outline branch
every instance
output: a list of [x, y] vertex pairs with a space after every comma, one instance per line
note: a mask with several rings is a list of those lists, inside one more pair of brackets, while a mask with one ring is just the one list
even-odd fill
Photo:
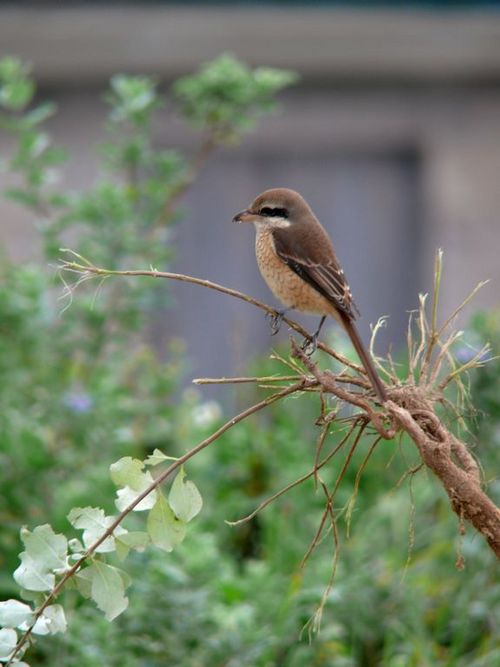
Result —
[[384, 414], [375, 411], [367, 400], [359, 395], [338, 386], [336, 377], [329, 370], [322, 372], [318, 368], [297, 345], [293, 339], [291, 342], [293, 356], [300, 359], [306, 367], [324, 389], [324, 390], [349, 404], [362, 408], [377, 431], [384, 439], [391, 440], [397, 432], [393, 429], [386, 430], [383, 423]]
[[[500, 558], [500, 511], [480, 488], [478, 468], [464, 445], [454, 436], [446, 431], [441, 424], [424, 426], [406, 409], [389, 400], [385, 405], [403, 429], [411, 438], [418, 448], [424, 463], [440, 480], [451, 501], [452, 508], [461, 520], [466, 519], [485, 537], [495, 554]], [[459, 467], [451, 458], [452, 451], [463, 467]], [[434, 420], [429, 420], [429, 424]]]
[[[313, 468], [302, 476], [287, 485], [271, 496], [260, 503], [256, 509], [249, 514], [236, 521], [227, 521], [228, 525], [235, 526], [248, 522], [275, 500], [313, 476], [316, 476], [318, 470], [325, 466], [342, 447], [347, 442], [358, 423], [354, 422], [351, 426], [347, 434], [320, 462], [315, 461]], [[355, 439], [358, 441], [360, 436]]]
[[[161, 271], [152, 268], [148, 270], [110, 270], [95, 266], [76, 253], [71, 250], [63, 248], [61, 252], [69, 252], [85, 263], [63, 260], [59, 266], [60, 270], [76, 273], [82, 276], [126, 276], [160, 278], [193, 284], [217, 291], [249, 303], [264, 311], [267, 315], [277, 315], [277, 310], [248, 295], [234, 289], [206, 280], [187, 275]], [[319, 340], [317, 347], [344, 365], [361, 374], [366, 375], [364, 368], [354, 363]], [[305, 338], [309, 338], [309, 333], [296, 322], [284, 316], [283, 321], [292, 329]]]

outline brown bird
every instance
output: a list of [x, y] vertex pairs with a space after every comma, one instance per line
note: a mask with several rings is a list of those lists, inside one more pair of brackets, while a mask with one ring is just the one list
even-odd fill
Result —
[[328, 314], [333, 316], [343, 327], [349, 336], [361, 360], [378, 398], [383, 402], [387, 399], [386, 391], [362, 342], [354, 323], [358, 310], [352, 299], [351, 291], [336, 256], [331, 240], [307, 203], [299, 193], [285, 188], [269, 189], [259, 195], [248, 208], [235, 216], [232, 222], [249, 222], [254, 224], [256, 231], [256, 257], [261, 274], [273, 293], [287, 308], [277, 313], [273, 326], [275, 334], [286, 311], [294, 309], [304, 312], [322, 315], [318, 329], [312, 337], [311, 341], [314, 350], [322, 326]]

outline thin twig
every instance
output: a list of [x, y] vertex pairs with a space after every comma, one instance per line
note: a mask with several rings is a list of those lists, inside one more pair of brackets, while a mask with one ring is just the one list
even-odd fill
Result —
[[351, 433], [355, 425], [353, 426], [347, 435], [344, 437], [339, 444], [334, 447], [325, 457], [320, 463], [314, 465], [311, 470], [299, 478], [290, 483], [260, 503], [254, 511], [238, 520], [234, 521], [226, 521], [227, 524], [231, 526], [236, 526], [247, 522], [254, 518], [258, 513], [269, 505], [275, 500], [286, 493], [294, 487], [299, 485], [311, 477], [315, 476], [318, 470], [325, 466], [344, 445]]
[[350, 534], [350, 528], [353, 510], [356, 500], [362, 475], [369, 460], [372, 454], [382, 438], [379, 435], [372, 444], [357, 471], [351, 496], [346, 507], [346, 522], [347, 538]]
[[430, 364], [435, 345], [439, 339], [437, 332], [437, 318], [439, 297], [442, 273], [442, 265], [443, 251], [438, 248], [435, 259], [432, 309], [430, 330], [426, 353], [423, 360], [420, 376], [421, 378], [425, 378], [427, 370]]
[[[157, 270], [153, 268], [149, 270], [112, 270], [94, 266], [86, 260], [69, 249], [60, 249], [64, 252], [69, 252], [84, 261], [84, 265], [73, 261], [62, 260], [59, 270], [73, 272], [81, 274], [91, 274], [103, 276], [123, 276], [160, 278], [189, 283], [205, 287], [239, 299], [251, 304], [271, 315], [275, 315], [277, 310], [237, 290], [206, 280], [187, 275]], [[364, 369], [337, 352], [319, 340], [317, 347], [344, 365], [362, 374], [367, 374]], [[284, 316], [283, 321], [292, 329], [305, 338], [309, 338], [308, 332], [296, 322]]]
[[284, 376], [272, 375], [274, 376], [252, 377], [234, 377], [228, 378], [224, 377], [218, 378], [196, 378], [192, 380], [192, 383], [198, 385], [223, 384], [257, 383], [271, 382], [297, 381], [302, 379], [303, 375], [294, 375]]
[[324, 591], [319, 605], [312, 620], [311, 629], [313, 633], [319, 633], [323, 611], [333, 586], [339, 558], [340, 548], [340, 541], [337, 528], [336, 519], [333, 509], [332, 499], [324, 482], [321, 482], [322, 488], [324, 492], [327, 502], [325, 510], [330, 517], [331, 527], [334, 549], [331, 572], [328, 583]]
[[481, 288], [488, 284], [489, 280], [485, 280], [478, 283], [478, 284], [462, 302], [452, 313], [446, 320], [437, 333], [437, 338], [441, 338], [442, 334], [450, 324], [463, 309], [471, 300]]
[[291, 342], [293, 356], [300, 359], [306, 367], [318, 381], [323, 388], [347, 403], [361, 408], [368, 416], [374, 427], [383, 438], [389, 440], [394, 437], [395, 431], [391, 427], [388, 431], [384, 426], [383, 421], [384, 415], [376, 412], [368, 401], [362, 396], [348, 391], [337, 385], [335, 376], [329, 371], [322, 372], [318, 368], [297, 345], [293, 339]]

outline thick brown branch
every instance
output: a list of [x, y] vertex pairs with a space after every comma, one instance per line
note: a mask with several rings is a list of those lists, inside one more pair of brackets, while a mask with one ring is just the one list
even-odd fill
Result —
[[[415, 443], [426, 466], [431, 469], [440, 480], [451, 501], [452, 508], [460, 518], [468, 521], [485, 537], [495, 554], [500, 558], [500, 511], [482, 490], [480, 486], [477, 465], [471, 463], [471, 458], [464, 445], [440, 425], [439, 432], [423, 427], [409, 411], [390, 400], [385, 406]], [[452, 451], [464, 468], [459, 467], [452, 459]]]

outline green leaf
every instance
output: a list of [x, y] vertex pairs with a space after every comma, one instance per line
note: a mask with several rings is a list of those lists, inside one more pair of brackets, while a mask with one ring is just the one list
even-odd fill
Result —
[[40, 566], [40, 563], [23, 553], [20, 555], [21, 563], [19, 567], [15, 570], [13, 575], [14, 579], [19, 586], [29, 591], [45, 591], [50, 590], [54, 587], [55, 581], [55, 575]]
[[27, 79], [20, 79], [15, 81], [11, 81], [0, 86], [0, 105], [2, 105], [9, 110], [16, 111], [20, 110], [27, 106], [33, 97], [35, 89], [33, 82]]
[[74, 578], [75, 583], [77, 589], [84, 598], [88, 599], [91, 597], [92, 589], [92, 580], [93, 572], [90, 567], [86, 567], [78, 572], [77, 573]]
[[54, 573], [58, 574], [64, 572], [67, 568], [67, 539], [62, 535], [56, 535], [49, 524], [36, 527], [32, 533], [24, 527], [21, 531], [21, 538], [27, 549], [20, 554], [21, 563], [14, 573], [14, 579], [22, 587], [28, 590], [37, 591], [49, 590], [54, 586], [55, 580]]
[[19, 188], [8, 188], [3, 193], [5, 197], [20, 204], [24, 206], [31, 207], [35, 207], [38, 202], [38, 197], [34, 194], [26, 190]]
[[58, 604], [48, 606], [37, 620], [33, 629], [33, 633], [38, 635], [55, 634], [61, 632], [65, 632], [67, 628], [67, 623], [63, 607]]
[[114, 75], [110, 81], [111, 94], [106, 97], [113, 107], [111, 114], [111, 120], [117, 122], [129, 121], [136, 125], [140, 126], [145, 123], [153, 111], [159, 104], [156, 88], [156, 83], [153, 78], [142, 76]]
[[116, 552], [120, 560], [124, 560], [129, 553], [130, 549], [141, 552], [147, 547], [150, 542], [150, 538], [148, 534], [149, 533], [137, 531], [135, 532], [130, 532], [115, 538]]
[[155, 448], [152, 454], [147, 457], [144, 462], [144, 466], [155, 466], [160, 464], [166, 461], [174, 461], [178, 458], [166, 455], [159, 449]]
[[181, 543], [185, 537], [186, 529], [186, 524], [177, 518], [168, 503], [165, 497], [159, 491], [156, 503], [148, 515], [147, 528], [153, 544], [168, 552], [172, 551], [174, 547]]
[[26, 548], [26, 553], [36, 559], [48, 569], [53, 569], [58, 573], [65, 572], [67, 564], [67, 540], [65, 536], [61, 534], [55, 534], [51, 526], [46, 524], [34, 528], [33, 533], [24, 528], [21, 531], [21, 538]]
[[[111, 478], [116, 485], [124, 487], [118, 489], [115, 504], [119, 511], [122, 511], [136, 499], [138, 495], [145, 491], [154, 481], [150, 473], [143, 471], [144, 465], [142, 461], [128, 457], [124, 457], [110, 466]], [[154, 505], [156, 501], [156, 490], [152, 490], [134, 509], [134, 511], [142, 511], [151, 509]]]
[[[68, 519], [73, 526], [78, 529], [83, 529], [82, 539], [86, 548], [92, 546], [107, 530], [117, 517], [111, 516], [106, 516], [104, 512], [101, 508], [86, 507], [84, 508], [73, 508], [68, 515]], [[111, 552], [115, 550], [114, 535], [120, 535], [126, 532], [121, 526], [115, 527], [114, 534], [105, 539], [96, 549], [97, 553]]]
[[12, 111], [16, 111], [21, 109], [27, 105], [32, 99], [35, 89], [34, 83], [30, 76], [31, 67], [16, 57], [5, 57], [0, 60], [0, 104]]
[[30, 606], [17, 600], [11, 599], [6, 601], [0, 602], [0, 626], [12, 628], [18, 627], [24, 623], [30, 623], [33, 616], [33, 611]]
[[53, 115], [57, 108], [55, 104], [51, 102], [45, 102], [31, 111], [25, 114], [23, 118], [23, 122], [26, 126], [30, 127], [34, 127], [39, 124], [43, 122]]
[[9, 658], [15, 647], [17, 643], [17, 634], [14, 629], [8, 628], [0, 629], [0, 660], [5, 660]]
[[91, 565], [80, 572], [78, 576], [79, 582], [79, 588], [83, 594], [88, 593], [87, 597], [91, 597], [96, 603], [99, 609], [104, 612], [107, 620], [111, 621], [124, 611], [128, 605], [128, 598], [124, 595], [125, 585], [123, 573], [119, 570], [100, 561], [94, 561]]
[[169, 504], [178, 519], [187, 523], [191, 520], [201, 511], [203, 503], [202, 498], [197, 488], [193, 482], [184, 480], [186, 474], [182, 466], [172, 485], [169, 495]]
[[61, 632], [66, 632], [67, 628], [67, 622], [65, 614], [64, 609], [60, 604], [54, 604], [47, 607], [44, 612], [43, 616], [48, 619], [49, 633], [54, 634]]
[[85, 550], [85, 549], [82, 543], [77, 538], [73, 538], [68, 541], [68, 546], [70, 551], [72, 555], [76, 555], [79, 557], [82, 555]]

